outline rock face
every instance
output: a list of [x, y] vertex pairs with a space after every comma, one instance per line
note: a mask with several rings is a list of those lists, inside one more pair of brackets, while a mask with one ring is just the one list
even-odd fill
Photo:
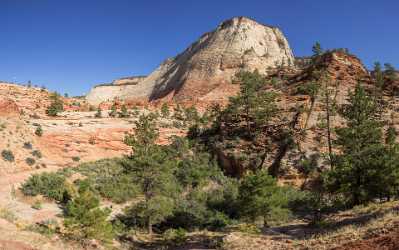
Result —
[[225, 98], [232, 93], [228, 90], [236, 88], [231, 83], [234, 76], [239, 70], [257, 70], [262, 73], [266, 73], [266, 70], [283, 64], [291, 66], [294, 62], [294, 57], [286, 39], [278, 28], [263, 25], [244, 17], [237, 17], [221, 23], [214, 31], [205, 34], [182, 53], [175, 57], [167, 60], [163, 63], [152, 73], [136, 85], [130, 85], [121, 87], [117, 86], [105, 86], [94, 88], [87, 97], [88, 101], [94, 105], [117, 98], [121, 100], [133, 100], [137, 99], [151, 101], [163, 99], [172, 99], [179, 102], [218, 99], [221, 95]]
[[116, 85], [134, 85], [138, 84], [143, 81], [146, 77], [147, 76], [134, 76], [132, 77], [127, 77], [118, 79], [113, 81], [113, 84]]

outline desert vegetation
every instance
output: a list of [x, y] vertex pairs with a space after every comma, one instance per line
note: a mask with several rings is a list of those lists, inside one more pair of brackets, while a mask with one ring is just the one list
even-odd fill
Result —
[[[119, 113], [115, 104], [111, 106], [110, 117], [127, 118], [134, 115], [134, 133], [127, 133], [123, 142], [132, 148], [131, 153], [123, 157], [85, 163], [53, 173], [44, 173], [31, 176], [20, 188], [27, 197], [41, 195], [58, 203], [63, 209], [63, 227], [56, 232], [68, 239], [84, 244], [93, 238], [109, 246], [115, 239], [129, 245], [139, 244], [136, 235], [149, 235], [154, 241], [147, 242], [149, 247], [155, 244], [173, 249], [176, 245], [185, 244], [196, 231], [212, 231], [216, 235], [231, 230], [255, 235], [271, 227], [302, 221], [315, 230], [331, 230], [336, 226], [330, 219], [339, 214], [382, 203], [391, 204], [399, 195], [399, 146], [396, 142], [397, 133], [392, 125], [387, 127], [382, 115], [386, 106], [381, 93], [384, 82], [389, 76], [389, 67], [382, 71], [377, 64], [375, 71], [377, 85], [372, 85], [359, 81], [354, 88], [347, 93], [347, 103], [339, 105], [335, 102], [333, 89], [328, 84], [323, 72], [317, 72], [310, 83], [299, 86], [296, 94], [311, 96], [311, 104], [320, 100], [325, 110], [319, 118], [319, 127], [327, 152], [302, 156], [297, 165], [303, 177], [303, 185], [282, 185], [278, 182], [284, 177], [280, 159], [270, 159], [276, 140], [280, 142], [278, 152], [283, 153], [295, 146], [295, 132], [291, 122], [284, 119], [278, 112], [279, 91], [271, 79], [256, 72], [239, 72], [234, 82], [240, 85], [239, 95], [231, 98], [226, 108], [216, 105], [201, 114], [194, 106], [184, 107], [176, 105], [172, 111], [165, 103], [158, 112], [129, 113], [127, 106], [121, 106]], [[172, 119], [173, 126], [188, 130], [187, 137], [173, 137], [169, 145], [159, 145], [161, 120]], [[226, 169], [220, 158], [220, 151], [234, 154], [239, 163], [237, 169]], [[319, 43], [314, 46], [313, 61], [317, 61], [324, 53]], [[337, 114], [345, 120], [342, 126], [334, 127], [330, 119]], [[209, 245], [229, 249], [228, 243], [219, 240], [212, 241]], [[305, 237], [298, 245], [313, 244], [315, 240]], [[100, 119], [102, 113], [99, 107], [95, 116]], [[295, 112], [310, 112], [299, 108]], [[25, 142], [24, 148], [32, 148]], [[74, 155], [73, 161], [80, 160]]]

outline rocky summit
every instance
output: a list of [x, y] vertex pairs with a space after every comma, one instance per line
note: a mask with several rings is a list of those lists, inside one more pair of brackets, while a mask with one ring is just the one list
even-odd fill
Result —
[[93, 105], [116, 100], [135, 101], [163, 101], [172, 100], [181, 102], [212, 101], [217, 101], [235, 93], [235, 88], [231, 83], [234, 76], [239, 70], [257, 71], [264, 74], [268, 68], [276, 68], [277, 66], [294, 64], [294, 57], [286, 38], [278, 28], [264, 25], [245, 17], [235, 17], [220, 24], [214, 31], [206, 33], [183, 52], [175, 57], [168, 59], [147, 77], [133, 84], [119, 84], [118, 81], [113, 84], [101, 85], [94, 87], [87, 96], [88, 102]]

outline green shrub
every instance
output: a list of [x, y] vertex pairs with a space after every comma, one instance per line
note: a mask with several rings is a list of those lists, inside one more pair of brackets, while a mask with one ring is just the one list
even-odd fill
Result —
[[169, 229], [167, 230], [162, 234], [163, 240], [170, 244], [178, 245], [182, 245], [187, 239], [186, 232], [186, 230], [182, 228], [177, 228], [179, 229]]
[[26, 230], [28, 230], [34, 232], [50, 237], [54, 235], [59, 230], [59, 226], [56, 220], [52, 219], [51, 219], [36, 223], [27, 227]]
[[136, 183], [133, 179], [131, 174], [125, 172], [120, 159], [106, 159], [93, 162], [84, 163], [74, 169], [76, 171], [87, 177], [87, 180], [92, 183], [93, 187], [102, 197], [110, 200], [116, 203], [123, 203], [131, 199], [136, 197], [140, 190]]
[[51, 104], [50, 105], [46, 110], [46, 114], [49, 116], [57, 116], [58, 113], [64, 111], [63, 104], [63, 102], [58, 93], [55, 93], [50, 96], [50, 97], [52, 100]]
[[39, 159], [42, 158], [42, 154], [40, 150], [36, 150], [32, 151], [31, 155], [32, 153], [32, 157], [33, 156]]
[[40, 174], [35, 174], [30, 177], [26, 182], [22, 184], [21, 189], [24, 195], [35, 196], [40, 194], [46, 197], [53, 199], [57, 201], [63, 201], [67, 192], [67, 189], [65, 183], [65, 177], [59, 174], [55, 173], [44, 173]]
[[15, 160], [15, 158], [13, 152], [10, 150], [3, 150], [1, 154], [2, 154], [2, 156], [5, 161], [14, 162]]
[[100, 208], [100, 203], [98, 198], [90, 190], [89, 186], [84, 185], [79, 187], [79, 195], [68, 202], [65, 208], [65, 215], [64, 224], [67, 237], [77, 241], [96, 239], [105, 243], [109, 243], [113, 240], [114, 232], [112, 225], [108, 220], [108, 217], [111, 211], [108, 208], [104, 209]]
[[35, 134], [40, 137], [41, 136], [43, 135], [43, 130], [41, 126], [40, 125], [36, 127]]
[[26, 157], [25, 163], [26, 161], [27, 165], [32, 166], [36, 163], [35, 159], [28, 157], [27, 159]]
[[72, 160], [76, 162], [79, 162], [80, 161], [80, 157], [78, 156], [74, 156], [73, 158], [72, 156]]

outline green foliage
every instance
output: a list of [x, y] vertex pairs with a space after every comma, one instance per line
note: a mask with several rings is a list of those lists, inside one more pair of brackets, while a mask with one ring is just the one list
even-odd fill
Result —
[[74, 162], [79, 162], [80, 161], [80, 157], [78, 156], [73, 156], [72, 159]]
[[264, 171], [258, 171], [258, 172], [249, 174], [243, 178], [240, 184], [239, 189], [240, 215], [255, 223], [260, 218], [262, 218], [266, 227], [268, 218], [279, 209], [281, 210], [288, 206], [288, 201], [284, 194], [284, 190], [277, 186], [276, 180]]
[[185, 229], [179, 228], [177, 229], [169, 229], [165, 231], [162, 235], [164, 241], [165, 241], [169, 244], [173, 244], [178, 246], [182, 244], [187, 240], [186, 231]]
[[164, 118], [168, 118], [170, 116], [170, 112], [169, 107], [167, 103], [163, 103], [161, 109], [161, 116]]
[[49, 220], [43, 221], [39, 223], [35, 223], [34, 225], [30, 225], [27, 229], [33, 232], [34, 232], [47, 236], [51, 237], [52, 236], [59, 231], [59, 226], [56, 220], [50, 219]]
[[314, 102], [318, 93], [320, 89], [320, 84], [316, 82], [312, 82], [301, 85], [297, 88], [297, 93], [300, 94], [308, 95], [311, 97], [312, 101], [313, 102]]
[[32, 208], [38, 210], [42, 209], [42, 203], [41, 202], [37, 200], [38, 201], [34, 201], [36, 202], [32, 205]]
[[26, 157], [25, 163], [26, 161], [27, 165], [32, 166], [36, 163], [36, 160], [34, 158], [28, 157], [27, 159]]
[[262, 88], [265, 84], [265, 79], [256, 70], [254, 73], [248, 72], [241, 72], [237, 75], [237, 79], [240, 84], [240, 93], [235, 97], [230, 98], [230, 103], [224, 112], [224, 114], [229, 123], [239, 123], [239, 120], [243, 118], [245, 120], [247, 136], [251, 138], [261, 132], [263, 127], [267, 125], [277, 112], [277, 107], [275, 103], [276, 93], [263, 91]]
[[101, 118], [102, 116], [102, 111], [100, 106], [98, 106], [96, 114], [95, 113], [95, 118]]
[[85, 240], [96, 239], [106, 243], [108, 243], [112, 241], [114, 234], [112, 224], [107, 220], [110, 213], [110, 209], [103, 209], [99, 207], [100, 203], [97, 197], [90, 190], [87, 186], [82, 185], [79, 189], [78, 195], [68, 202], [65, 208], [65, 215], [64, 224], [67, 236], [75, 240]]
[[119, 112], [119, 117], [122, 118], [126, 118], [130, 116], [130, 115], [127, 109], [126, 105], [122, 105], [121, 110], [120, 114]]
[[35, 174], [30, 177], [27, 181], [22, 184], [21, 189], [24, 195], [35, 196], [40, 194], [46, 197], [53, 199], [57, 201], [63, 201], [68, 190], [65, 183], [65, 177], [56, 173], [44, 173], [40, 174]]
[[47, 115], [52, 116], [57, 116], [59, 112], [60, 112], [64, 111], [63, 104], [63, 102], [61, 98], [58, 93], [54, 93], [50, 96], [51, 102], [51, 103], [49, 107], [47, 108], [46, 113]]
[[178, 103], [174, 108], [173, 113], [173, 114], [172, 118], [179, 121], [184, 121], [184, 112], [182, 108]]
[[37, 126], [35, 130], [35, 134], [40, 137], [43, 135], [43, 130], [41, 126], [39, 126], [41, 125]]
[[12, 162], [16, 161], [15, 160], [15, 158], [13, 152], [10, 150], [2, 150], [2, 154], [1, 152], [2, 157], [5, 161]]
[[103, 197], [117, 203], [124, 203], [136, 197], [140, 192], [140, 190], [138, 186], [131, 174], [126, 172], [122, 164], [122, 160], [118, 159], [106, 159], [98, 161], [89, 163], [84, 163], [79, 166], [75, 170], [87, 177], [88, 182], [91, 183], [92, 187]]
[[33, 156], [39, 159], [42, 158], [42, 154], [40, 150], [34, 150], [31, 152], [32, 156]]
[[126, 215], [137, 220], [137, 224], [143, 227], [147, 227], [149, 233], [152, 233], [152, 228], [153, 224], [159, 223], [163, 221], [166, 217], [172, 215], [175, 204], [174, 199], [163, 195], [155, 195], [151, 197], [134, 205], [126, 210]]
[[350, 92], [348, 101], [349, 103], [344, 105], [341, 111], [341, 115], [346, 119], [347, 123], [346, 127], [337, 128], [337, 138], [336, 143], [342, 153], [336, 156], [336, 167], [329, 172], [326, 178], [329, 190], [334, 193], [339, 193], [348, 198], [348, 204], [353, 206], [366, 203], [382, 195], [389, 188], [385, 182], [387, 177], [392, 178], [394, 175], [393, 171], [398, 168], [398, 164], [394, 162], [398, 155], [395, 149], [390, 156], [382, 142], [382, 128], [383, 124], [378, 120], [378, 106], [373, 97], [368, 94], [362, 86], [358, 83], [354, 92]]
[[117, 113], [117, 107], [116, 103], [113, 103], [112, 107], [111, 105], [111, 111], [109, 112], [109, 116], [112, 117], [116, 117]]
[[323, 50], [320, 43], [318, 42], [316, 42], [312, 47], [313, 56], [319, 56], [323, 54]]
[[128, 145], [132, 147], [133, 151], [138, 153], [138, 150], [143, 150], [145, 154], [145, 152], [155, 145], [155, 141], [159, 138], [159, 131], [157, 127], [156, 121], [156, 117], [150, 114], [148, 115], [142, 114], [139, 118], [135, 123], [136, 128], [135, 130], [135, 134], [129, 134], [125, 137], [124, 142]]
[[176, 194], [178, 189], [175, 176], [173, 174], [175, 165], [173, 161], [168, 160], [168, 153], [160, 146], [155, 144], [159, 134], [156, 123], [156, 116], [142, 114], [136, 122], [136, 127], [135, 134], [126, 135], [125, 144], [132, 146], [133, 154], [129, 157], [125, 159], [124, 166], [126, 170], [133, 174], [135, 179], [140, 186], [146, 200], [134, 206], [132, 209], [139, 217], [145, 220], [149, 231], [151, 234], [153, 223], [157, 223], [171, 213], [174, 205], [174, 200], [171, 198]]

